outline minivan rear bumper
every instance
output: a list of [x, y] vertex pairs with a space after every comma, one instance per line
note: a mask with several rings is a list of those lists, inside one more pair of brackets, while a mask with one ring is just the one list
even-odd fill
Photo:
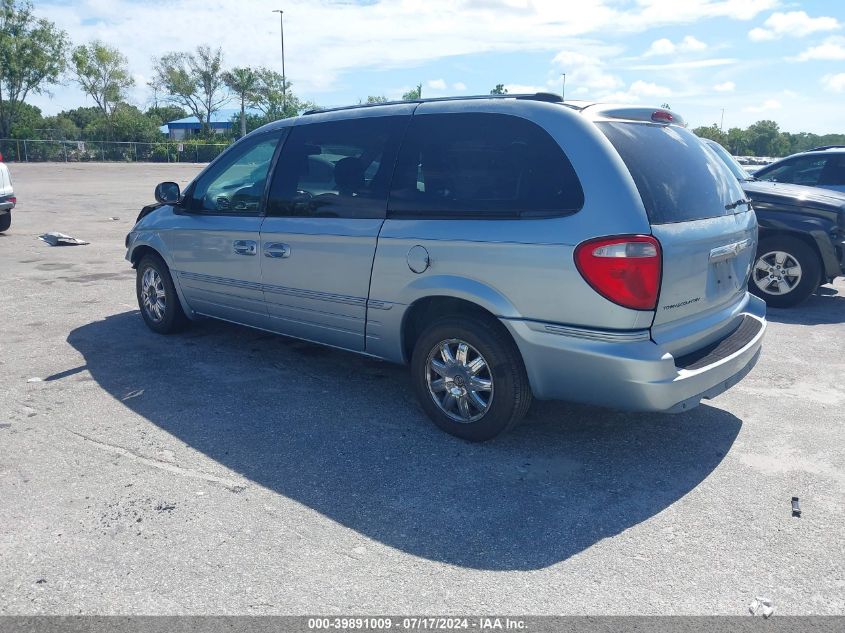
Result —
[[754, 366], [759, 358], [766, 326], [764, 301], [752, 296], [737, 319], [735, 328], [723, 338], [697, 353], [677, 359], [663, 347], [652, 341], [647, 330], [620, 333], [585, 330], [526, 320], [502, 319], [520, 349], [535, 397], [542, 399], [559, 399], [634, 411], [682, 412], [697, 406], [701, 400], [715, 397], [741, 380]]

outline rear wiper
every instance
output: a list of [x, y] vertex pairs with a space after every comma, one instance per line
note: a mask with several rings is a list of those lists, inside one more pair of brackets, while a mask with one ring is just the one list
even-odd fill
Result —
[[725, 210], [732, 210], [743, 204], [750, 206], [752, 200], [744, 199], [740, 199], [732, 203], [725, 205]]

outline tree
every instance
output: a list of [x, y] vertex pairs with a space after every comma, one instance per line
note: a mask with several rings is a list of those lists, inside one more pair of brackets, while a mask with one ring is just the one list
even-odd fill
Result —
[[88, 125], [84, 130], [85, 139], [93, 140], [104, 140], [150, 142], [156, 141], [160, 135], [158, 122], [147, 116], [136, 107], [125, 103], [120, 103], [115, 106], [111, 117], [107, 119], [102, 115]]
[[29, 1], [13, 0], [0, 0], [0, 137], [9, 137], [21, 105], [29, 95], [46, 92], [48, 86], [57, 83], [66, 65], [68, 43], [67, 34], [45, 19], [36, 19], [32, 12], [32, 5]]
[[259, 95], [260, 79], [258, 73], [249, 68], [239, 67], [223, 73], [223, 80], [226, 85], [236, 96], [240, 102], [240, 124], [241, 136], [246, 135], [246, 108], [247, 104], [253, 104], [256, 99]]
[[778, 156], [783, 154], [788, 148], [789, 144], [787, 139], [782, 135], [776, 122], [771, 120], [763, 120], [755, 123], [748, 127], [744, 134], [750, 149], [757, 156]]
[[111, 121], [116, 106], [126, 99], [127, 90], [135, 83], [128, 69], [126, 57], [116, 48], [107, 45], [95, 39], [87, 45], [77, 46], [72, 53], [72, 68], [76, 81], [85, 93], [92, 97], [107, 123]]
[[667, 110], [671, 110], [671, 108], [670, 104], [663, 102], [660, 107]]
[[80, 137], [80, 128], [69, 118], [60, 114], [55, 116], [43, 118], [40, 137], [59, 140], [78, 140]]
[[188, 113], [182, 108], [178, 106], [168, 105], [162, 106], [152, 106], [146, 110], [145, 115], [155, 121], [158, 125], [162, 125], [166, 123], [187, 117]]
[[382, 95], [369, 95], [363, 103], [371, 104], [378, 103], [384, 103], [388, 101], [387, 97]]
[[497, 84], [494, 89], [493, 88], [490, 92], [491, 95], [503, 95], [508, 94], [508, 90], [505, 88], [504, 84]]
[[257, 70], [259, 77], [259, 85], [253, 105], [262, 113], [265, 122], [296, 116], [306, 110], [315, 108], [316, 104], [310, 101], [303, 101], [291, 91], [291, 82], [284, 80], [281, 74], [275, 71], [262, 67]]
[[166, 94], [168, 100], [184, 107], [200, 121], [204, 133], [210, 132], [211, 116], [221, 108], [229, 99], [222, 76], [222, 66], [223, 60], [222, 49], [213, 50], [207, 46], [199, 46], [194, 53], [174, 52], [167, 53], [155, 61], [154, 84]]
[[402, 99], [406, 101], [412, 101], [417, 100], [422, 98], [422, 84], [420, 83], [414, 88], [407, 92], [402, 95]]
[[14, 123], [11, 129], [11, 138], [37, 138], [38, 131], [45, 129], [43, 117], [40, 109], [35, 106], [25, 103], [20, 103], [18, 107]]
[[692, 130], [694, 134], [702, 138], [712, 139], [724, 147], [728, 147], [728, 136], [720, 129], [718, 125], [715, 123], [709, 126], [702, 126]]

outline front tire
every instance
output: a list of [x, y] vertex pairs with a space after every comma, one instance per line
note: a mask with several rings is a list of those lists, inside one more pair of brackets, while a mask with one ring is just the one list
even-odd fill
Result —
[[421, 334], [415, 345], [411, 363], [413, 386], [422, 408], [439, 428], [450, 434], [469, 441], [479, 442], [491, 439], [515, 426], [527, 412], [532, 400], [532, 394], [522, 358], [515, 344], [501, 324], [490, 319], [445, 317], [433, 323]]
[[796, 238], [787, 236], [777, 236], [760, 240], [758, 247], [756, 257], [749, 282], [749, 291], [766, 301], [767, 305], [778, 308], [792, 307], [807, 299], [819, 286], [821, 281], [821, 262], [816, 252], [804, 242]]
[[189, 322], [182, 308], [171, 276], [168, 267], [158, 255], [147, 254], [138, 262], [136, 278], [136, 293], [139, 306], [143, 319], [149, 328], [158, 334], [170, 334], [180, 331], [186, 327]]
[[11, 222], [11, 211], [8, 212], [0, 217], [0, 232], [5, 232], [10, 228]]

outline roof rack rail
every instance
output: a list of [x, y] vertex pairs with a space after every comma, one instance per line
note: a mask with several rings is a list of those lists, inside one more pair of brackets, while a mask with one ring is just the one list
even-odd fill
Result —
[[470, 100], [495, 99], [511, 99], [541, 101], [552, 103], [562, 103], [563, 99], [558, 95], [553, 93], [539, 92], [537, 93], [515, 94], [497, 94], [441, 97], [371, 103], [367, 103], [327, 108], [315, 108], [303, 112], [303, 116], [313, 114], [356, 109], [413, 103], [440, 102]]
[[830, 149], [834, 149], [845, 148], [845, 145], [828, 145], [824, 146], [822, 146], [816, 147], [805, 151], [822, 151]]

